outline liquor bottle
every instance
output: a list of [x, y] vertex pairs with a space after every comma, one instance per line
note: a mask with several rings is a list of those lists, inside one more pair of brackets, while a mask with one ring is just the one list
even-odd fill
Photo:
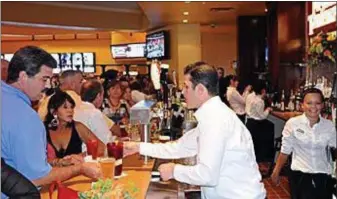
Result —
[[295, 97], [292, 89], [291, 91], [288, 105], [288, 109], [291, 111], [294, 111], [295, 109], [295, 103], [294, 105]]
[[298, 90], [295, 96], [295, 111], [299, 112], [301, 108], [300, 106], [301, 102], [301, 95], [300, 90]]
[[281, 111], [285, 111], [285, 97], [284, 90], [282, 90], [282, 92], [280, 104], [281, 104], [280, 107]]

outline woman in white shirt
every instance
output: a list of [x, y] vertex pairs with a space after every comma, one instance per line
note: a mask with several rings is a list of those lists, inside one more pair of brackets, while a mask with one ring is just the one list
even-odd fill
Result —
[[333, 155], [336, 156], [336, 130], [334, 124], [329, 120], [325, 119], [320, 116], [320, 113], [323, 107], [323, 102], [324, 98], [322, 93], [319, 89], [313, 88], [308, 88], [303, 95], [303, 102], [302, 107], [304, 114], [290, 119], [287, 122], [282, 133], [282, 144], [281, 151], [272, 175], [272, 179], [275, 184], [279, 183], [279, 178], [280, 172], [287, 160], [290, 154], [292, 154], [291, 172], [289, 179], [292, 198], [301, 199], [323, 199], [332, 198], [332, 189], [330, 176], [332, 172], [332, 165], [330, 147], [334, 147], [334, 151]]
[[113, 80], [108, 82], [106, 86], [105, 91], [106, 98], [104, 99], [103, 108], [102, 112], [115, 122], [117, 125], [121, 122], [125, 124], [128, 123], [129, 113], [129, 106], [126, 101], [122, 99], [122, 92], [120, 82], [115, 80]]
[[265, 108], [264, 98], [266, 94], [266, 85], [262, 82], [256, 82], [253, 87], [253, 92], [248, 95], [246, 99], [246, 105], [245, 109], [246, 113], [247, 121], [246, 125], [252, 136], [253, 141], [254, 145], [255, 154], [257, 162], [269, 161], [273, 158], [274, 154], [274, 125], [270, 121], [266, 120], [267, 116], [268, 116], [271, 109], [270, 107]]
[[[237, 76], [230, 75], [229, 77], [230, 83], [229, 87], [227, 89], [226, 96], [231, 108], [237, 115], [241, 121], [245, 124], [245, 100], [244, 96], [247, 96], [247, 94], [245, 94], [242, 96], [237, 90], [237, 89], [239, 82]], [[249, 88], [252, 88], [248, 86], [245, 89], [245, 93], [249, 92]]]

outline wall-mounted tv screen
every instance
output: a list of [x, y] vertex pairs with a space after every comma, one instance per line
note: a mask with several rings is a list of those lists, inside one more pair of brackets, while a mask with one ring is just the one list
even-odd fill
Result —
[[57, 67], [55, 68], [53, 68], [53, 73], [56, 74], [60, 73], [61, 72], [60, 63], [60, 57], [58, 53], [51, 53], [51, 56], [55, 59], [57, 63]]
[[10, 62], [12, 58], [14, 55], [15, 54], [4, 54], [4, 59], [8, 61], [9, 62]]
[[59, 73], [63, 71], [70, 70], [79, 70], [86, 73], [93, 73], [96, 71], [95, 54], [91, 52], [85, 52], [87, 53], [81, 52], [76, 52], [72, 53], [50, 53], [57, 62], [57, 68], [53, 69], [53, 73]]
[[60, 63], [61, 71], [72, 70], [72, 64], [71, 53], [60, 53]]
[[157, 32], [149, 34], [146, 37], [146, 54], [148, 59], [169, 59], [169, 32], [167, 31], [159, 31], [161, 32]]
[[82, 72], [83, 68], [83, 64], [84, 65], [83, 61], [83, 57], [82, 53], [72, 53], [72, 67], [73, 65], [72, 69], [75, 70], [81, 70]]
[[144, 43], [135, 43], [131, 44], [126, 44], [116, 45], [112, 45], [111, 48], [112, 57], [115, 59], [119, 59], [136, 58], [144, 58], [145, 56], [145, 50], [146, 44]]
[[83, 57], [84, 67], [83, 71], [86, 73], [92, 73], [96, 71], [95, 68], [96, 68], [95, 65], [95, 57], [94, 53], [83, 53]]

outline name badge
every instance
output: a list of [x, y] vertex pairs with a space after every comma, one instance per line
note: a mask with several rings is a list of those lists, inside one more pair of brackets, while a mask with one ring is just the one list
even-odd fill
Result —
[[303, 134], [305, 133], [302, 129], [298, 129], [295, 131]]

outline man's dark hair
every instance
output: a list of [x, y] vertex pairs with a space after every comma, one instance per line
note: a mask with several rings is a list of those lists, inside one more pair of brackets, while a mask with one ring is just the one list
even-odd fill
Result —
[[103, 87], [101, 83], [97, 80], [90, 80], [85, 82], [82, 84], [81, 93], [80, 91], [81, 99], [84, 101], [89, 102], [93, 102], [99, 93], [103, 92]]
[[32, 77], [39, 73], [42, 66], [44, 65], [50, 68], [56, 68], [57, 64], [56, 60], [47, 52], [44, 50], [38, 47], [32, 46], [27, 46], [22, 48], [21, 48], [17, 51], [15, 53], [9, 64], [7, 82], [9, 83], [13, 83], [17, 81], [19, 77], [19, 75], [21, 71], [25, 71], [27, 73], [28, 77]]
[[302, 101], [303, 104], [304, 100], [304, 99], [307, 94], [315, 94], [315, 93], [320, 95], [321, 99], [321, 102], [324, 102], [324, 96], [321, 90], [313, 87], [312, 87], [310, 88], [309, 88], [305, 90], [304, 91], [302, 96], [303, 96], [301, 101]]
[[199, 84], [201, 84], [207, 88], [209, 94], [213, 96], [217, 95], [218, 93], [218, 80], [217, 71], [215, 67], [211, 66], [204, 62], [200, 61], [193, 64], [191, 64], [185, 67], [184, 72], [185, 75], [189, 74], [191, 76], [190, 80], [192, 83], [192, 88], [195, 89], [195, 87]]

